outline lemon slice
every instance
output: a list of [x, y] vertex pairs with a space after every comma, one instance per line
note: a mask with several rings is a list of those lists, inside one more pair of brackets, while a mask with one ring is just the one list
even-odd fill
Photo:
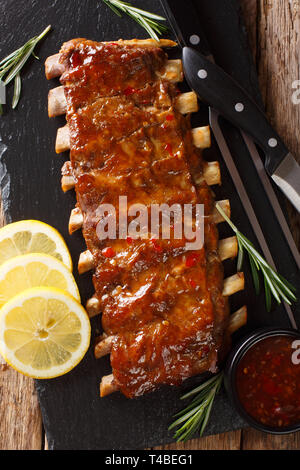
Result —
[[41, 252], [53, 256], [61, 261], [72, 271], [72, 260], [68, 248], [59, 232], [48, 224], [35, 220], [23, 220], [5, 226], [0, 229], [0, 264], [6, 260], [16, 256], [28, 253], [36, 253]]
[[75, 367], [84, 356], [89, 346], [91, 329], [89, 319], [85, 310], [72, 296], [56, 288], [36, 287], [22, 292], [7, 302], [0, 311], [0, 352], [8, 364], [18, 371], [31, 377], [42, 379], [47, 379], [63, 375]]
[[31, 253], [25, 255], [14, 257], [4, 262], [0, 267], [0, 307], [11, 298], [22, 291], [29, 288], [42, 286], [58, 288], [68, 292], [80, 302], [80, 296], [76, 282], [72, 274], [63, 263], [49, 255], [41, 253]]

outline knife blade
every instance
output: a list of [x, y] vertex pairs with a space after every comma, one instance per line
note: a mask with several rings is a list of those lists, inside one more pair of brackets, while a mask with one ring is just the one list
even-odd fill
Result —
[[[203, 57], [208, 61], [214, 62], [214, 60], [205, 36], [201, 30], [198, 20], [198, 14], [194, 9], [192, 2], [188, 0], [187, 2], [176, 1], [160, 0], [163, 8], [175, 35], [182, 48], [187, 48], [188, 43], [201, 50]], [[277, 269], [255, 213], [237, 169], [219, 124], [219, 113], [209, 105], [210, 124], [222, 155], [231, 176], [249, 220], [266, 259], [270, 265]], [[268, 187], [268, 194], [271, 199], [272, 205], [275, 211], [279, 211], [280, 218], [285, 221], [284, 232], [287, 238], [294, 256], [297, 260], [298, 266], [300, 266], [300, 257], [274, 192], [271, 186], [271, 191]], [[290, 322], [293, 328], [297, 328], [293, 313], [288, 305], [284, 303]], [[181, 29], [176, 18], [180, 18], [180, 24], [188, 25], [188, 28]], [[257, 160], [258, 152], [256, 151], [257, 155], [251, 156]], [[248, 142], [247, 142], [249, 150], [252, 150]], [[202, 70], [198, 68], [197, 73]]]
[[256, 146], [253, 140], [248, 135], [243, 132], [240, 132], [246, 145], [258, 175], [270, 202], [280, 226], [283, 233], [290, 248], [292, 254], [299, 270], [300, 270], [300, 254], [297, 247], [294, 239], [292, 235], [287, 222], [280, 205], [270, 180], [266, 172], [261, 158], [259, 154]]
[[295, 159], [290, 152], [281, 162], [277, 167], [272, 175], [272, 178], [275, 182], [282, 190], [294, 204], [296, 208], [300, 208], [300, 168], [298, 164]]

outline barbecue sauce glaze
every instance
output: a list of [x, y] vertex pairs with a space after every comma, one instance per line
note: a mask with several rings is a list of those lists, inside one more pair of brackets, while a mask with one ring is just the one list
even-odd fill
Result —
[[[114, 335], [111, 362], [115, 382], [127, 397], [136, 397], [154, 389], [163, 384], [178, 385], [188, 377], [208, 370], [215, 371], [218, 352], [221, 346], [228, 315], [227, 300], [222, 296], [223, 284], [223, 269], [217, 253], [218, 233], [211, 216], [214, 205], [213, 195], [203, 178], [203, 161], [200, 152], [193, 146], [189, 118], [182, 115], [176, 110], [177, 86], [162, 78], [167, 59], [165, 52], [159, 47], [100, 43], [79, 39], [64, 44], [61, 51], [61, 60], [66, 70], [61, 78], [67, 102], [67, 119], [70, 130], [72, 172], [75, 178], [77, 200], [84, 216], [83, 233], [88, 249], [92, 252], [96, 268], [93, 279], [96, 295], [102, 306], [102, 326], [107, 335]], [[119, 196], [127, 196], [128, 207], [136, 203], [143, 203], [150, 209], [150, 204], [205, 204], [205, 246], [200, 250], [186, 251], [184, 238], [177, 240], [171, 235], [170, 239], [154, 239], [150, 234], [148, 239], [119, 239], [99, 240], [96, 231], [98, 220], [97, 209], [100, 204], [108, 203], [114, 205], [118, 217]]]

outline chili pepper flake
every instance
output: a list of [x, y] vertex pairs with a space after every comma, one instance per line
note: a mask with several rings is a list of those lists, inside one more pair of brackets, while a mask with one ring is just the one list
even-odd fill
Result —
[[164, 148], [165, 148], [166, 151], [172, 156], [173, 156], [172, 147], [170, 143], [167, 143]]
[[137, 90], [129, 86], [129, 87], [126, 88], [123, 93], [126, 95], [124, 96], [128, 96], [133, 94], [136, 93]]
[[107, 247], [102, 250], [102, 255], [108, 258], [111, 258], [115, 256], [116, 254], [113, 248], [111, 247]]
[[186, 266], [188, 267], [192, 267], [196, 265], [199, 259], [199, 255], [196, 253], [190, 253], [186, 258]]
[[162, 252], [163, 250], [163, 249], [156, 239], [152, 238], [151, 241], [153, 245], [153, 249], [157, 252]]

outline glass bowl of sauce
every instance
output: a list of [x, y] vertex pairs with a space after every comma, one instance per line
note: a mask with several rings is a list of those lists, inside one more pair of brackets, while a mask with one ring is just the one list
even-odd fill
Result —
[[252, 333], [246, 337], [233, 349], [228, 358], [225, 369], [225, 387], [230, 397], [240, 414], [248, 424], [262, 431], [277, 434], [282, 434], [294, 432], [300, 430], [300, 332], [293, 330], [289, 330], [274, 328], [265, 328]]

